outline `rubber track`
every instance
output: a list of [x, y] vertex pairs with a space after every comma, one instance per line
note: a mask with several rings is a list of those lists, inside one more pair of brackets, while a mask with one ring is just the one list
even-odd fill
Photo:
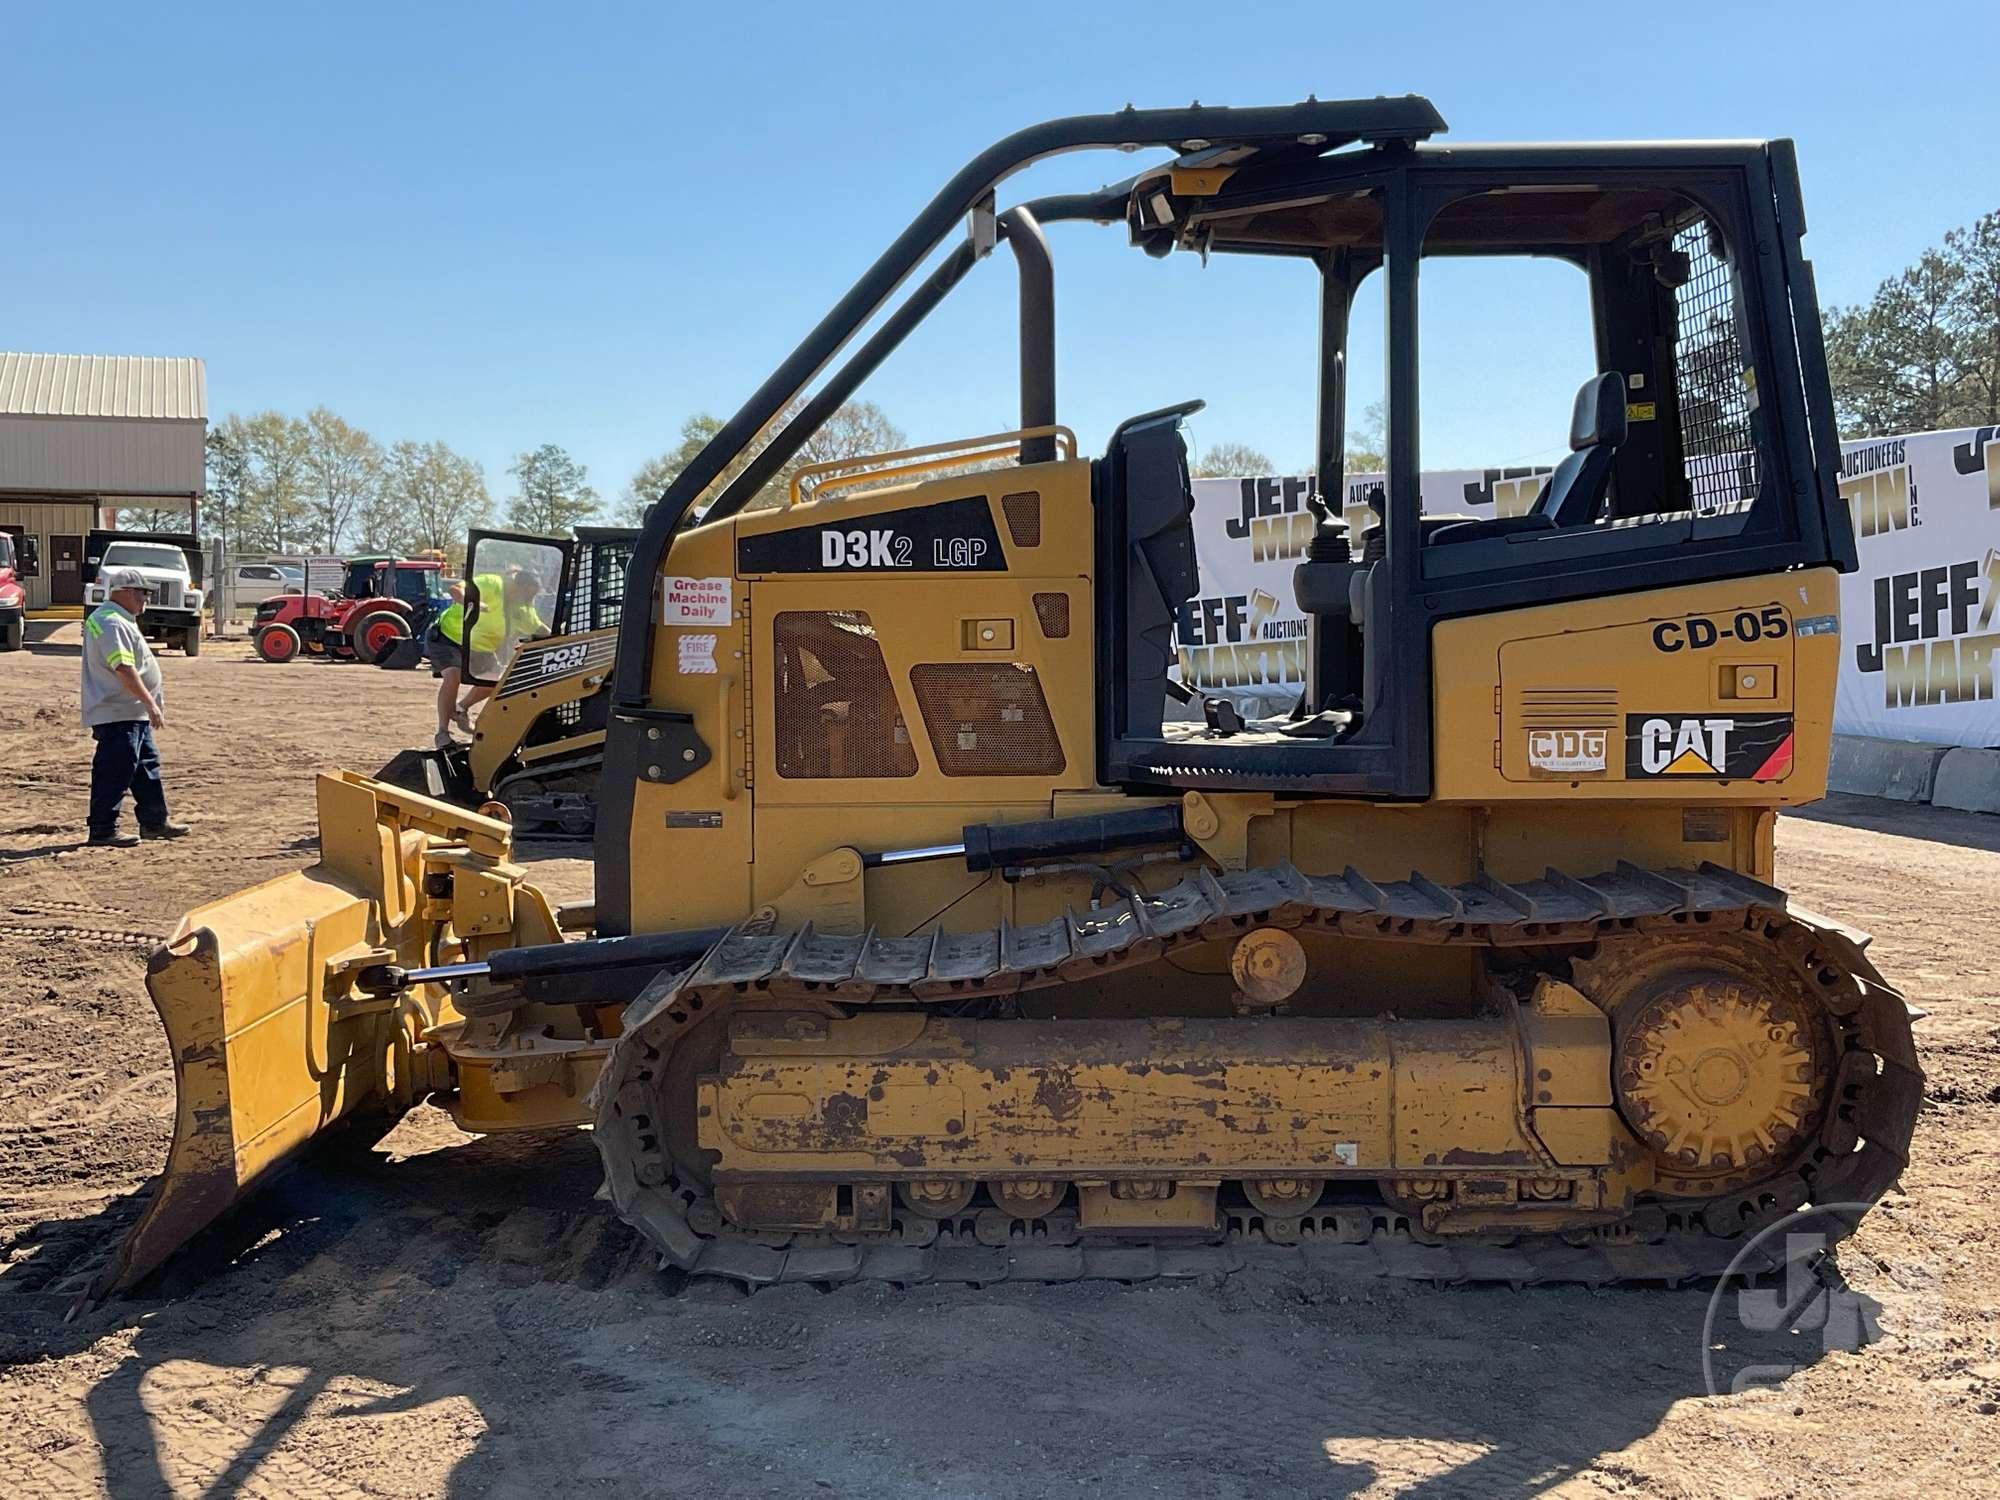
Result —
[[[513, 773], [495, 785], [489, 796], [504, 801], [509, 789], [518, 786], [534, 787], [542, 783], [550, 773], [565, 775], [578, 772], [600, 773], [603, 757], [599, 750], [581, 752]], [[517, 832], [517, 836], [543, 842], [576, 842], [589, 840], [595, 835], [590, 831], [571, 833], [545, 820], [527, 824]]]
[[[1423, 876], [1377, 885], [1350, 868], [1340, 876], [1309, 876], [1288, 864], [1220, 874], [1203, 869], [1171, 889], [1025, 927], [898, 938], [773, 931], [753, 921], [737, 925], [690, 970], [663, 976], [635, 1000], [591, 1098], [613, 1206], [675, 1267], [754, 1285], [785, 1281], [987, 1282], [1208, 1276], [1266, 1263], [1340, 1275], [1460, 1283], [1678, 1283], [1723, 1275], [1755, 1231], [1804, 1205], [1871, 1205], [1903, 1171], [1922, 1086], [1905, 1004], [1864, 955], [1859, 934], [1787, 905], [1783, 891], [1714, 865], [1656, 871], [1629, 865], [1583, 879], [1552, 869], [1539, 880], [1508, 885], [1488, 877], [1446, 887]], [[691, 1023], [755, 996], [852, 1006], [933, 1004], [1065, 983], [1088, 974], [1151, 962], [1173, 948], [1232, 936], [1256, 927], [1317, 928], [1375, 940], [1489, 947], [1582, 945], [1655, 933], [1748, 931], [1772, 943], [1805, 978], [1830, 1018], [1840, 1048], [1820, 1137], [1793, 1168], [1737, 1195], [1636, 1209], [1627, 1231], [1576, 1244], [1554, 1236], [1434, 1243], [1411, 1236], [1407, 1219], [1386, 1205], [1368, 1209], [1365, 1233], [1313, 1234], [1354, 1207], [1314, 1210], [1297, 1245], [1268, 1244], [1247, 1222], [1218, 1243], [955, 1243], [839, 1242], [825, 1236], [705, 1237], [689, 1224], [689, 1207], [713, 1210], [637, 1124], [652, 1108], [638, 1071], [657, 1062]], [[1859, 1209], [1818, 1216], [1827, 1245], [1852, 1232]], [[1741, 1270], [1770, 1270], [1779, 1261], [1760, 1247]]]

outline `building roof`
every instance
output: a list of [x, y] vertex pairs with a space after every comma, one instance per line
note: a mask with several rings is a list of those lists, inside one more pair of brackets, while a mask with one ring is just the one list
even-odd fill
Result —
[[59, 416], [202, 420], [207, 418], [205, 366], [199, 358], [0, 353], [0, 415]]

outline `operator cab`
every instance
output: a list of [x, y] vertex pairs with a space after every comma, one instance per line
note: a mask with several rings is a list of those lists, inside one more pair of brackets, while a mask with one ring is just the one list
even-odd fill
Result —
[[[1423, 795], [1428, 789], [1431, 625], [1454, 616], [1839, 560], [1851, 547], [1825, 466], [1834, 444], [1799, 398], [1801, 364], [1817, 360], [1790, 331], [1817, 316], [1807, 267], [1794, 255], [1798, 230], [1789, 145], [1432, 148], [1399, 142], [1313, 160], [1225, 170], [1183, 162], [1135, 180], [1126, 219], [1143, 249], [1304, 257], [1321, 275], [1320, 409], [1311, 537], [1290, 576], [1291, 601], [1310, 623], [1307, 679], [1290, 713], [1246, 719], [1228, 697], [1188, 695], [1175, 679], [1204, 601], [1194, 554], [1193, 493], [1180, 425], [1200, 401], [1135, 419], [1116, 432], [1097, 476], [1105, 781]], [[1447, 258], [1504, 267], [1566, 262], [1587, 302], [1593, 350], [1575, 368], [1566, 430], [1520, 434], [1522, 449], [1561, 449], [1560, 461], [1528, 481], [1493, 470], [1458, 494], [1422, 493], [1417, 361], [1423, 311], [1420, 270]], [[1386, 342], [1387, 477], [1351, 485], [1345, 458], [1349, 319], [1365, 295], [1382, 299]], [[1255, 638], [1229, 649], [1250, 682], [1278, 656]]]
[[441, 564], [428, 561], [404, 561], [385, 565], [382, 580], [385, 585], [380, 591], [385, 597], [392, 597], [416, 608], [426, 608], [445, 597]]
[[349, 558], [345, 566], [345, 577], [339, 593], [348, 598], [355, 599], [374, 597], [378, 594], [378, 579], [383, 568], [395, 560], [380, 554]]

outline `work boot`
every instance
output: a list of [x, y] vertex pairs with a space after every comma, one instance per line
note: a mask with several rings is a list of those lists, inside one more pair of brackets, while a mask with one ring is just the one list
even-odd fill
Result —
[[190, 825], [168, 821], [157, 825], [141, 825], [140, 837], [150, 840], [159, 839], [176, 839], [188, 835], [191, 831]]
[[475, 733], [474, 725], [470, 717], [469, 709], [465, 707], [459, 707], [453, 712], [452, 723], [470, 737]]
[[434, 746], [437, 750], [446, 751], [457, 748], [460, 744], [451, 733], [449, 729], [438, 731], [434, 739]]
[[87, 840], [87, 847], [117, 847], [122, 848], [136, 846], [140, 841], [139, 834], [113, 830], [103, 832], [91, 831]]

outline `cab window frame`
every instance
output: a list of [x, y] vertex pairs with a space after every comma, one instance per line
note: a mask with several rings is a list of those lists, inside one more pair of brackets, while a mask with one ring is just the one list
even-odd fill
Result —
[[[1533, 602], [1614, 592], [1652, 584], [1610, 582], [1604, 573], [1643, 563], [1654, 578], [1662, 562], [1689, 581], [1769, 570], [1771, 547], [1824, 554], [1815, 512], [1798, 502], [1804, 493], [1791, 456], [1802, 448], [1805, 418], [1793, 350], [1775, 348], [1769, 334], [1778, 314], [1791, 318], [1781, 271], [1769, 249], [1777, 231], [1758, 222], [1758, 203], [1745, 165], [1705, 167], [1664, 163], [1658, 168], [1625, 166], [1580, 170], [1576, 164], [1543, 168], [1498, 163], [1419, 169], [1414, 187], [1419, 284], [1410, 339], [1421, 332], [1420, 248], [1437, 218], [1448, 206], [1497, 188], [1528, 185], [1654, 188], [1679, 194], [1718, 225], [1730, 249], [1737, 301], [1737, 336], [1762, 398], [1755, 427], [1760, 488], [1752, 505], [1704, 516], [1689, 509], [1623, 523], [1527, 532], [1420, 550], [1420, 584], [1429, 592], [1478, 589], [1489, 597], [1480, 603], [1446, 604], [1437, 613], [1475, 612], [1495, 606], [1489, 591], [1527, 586]], [[1600, 370], [1613, 368], [1596, 296], [1593, 291], [1593, 332]], [[1421, 447], [1421, 410], [1409, 414]], [[1524, 247], [1509, 247], [1498, 255], [1536, 253]], [[1798, 556], [1776, 566], [1813, 560]]]

